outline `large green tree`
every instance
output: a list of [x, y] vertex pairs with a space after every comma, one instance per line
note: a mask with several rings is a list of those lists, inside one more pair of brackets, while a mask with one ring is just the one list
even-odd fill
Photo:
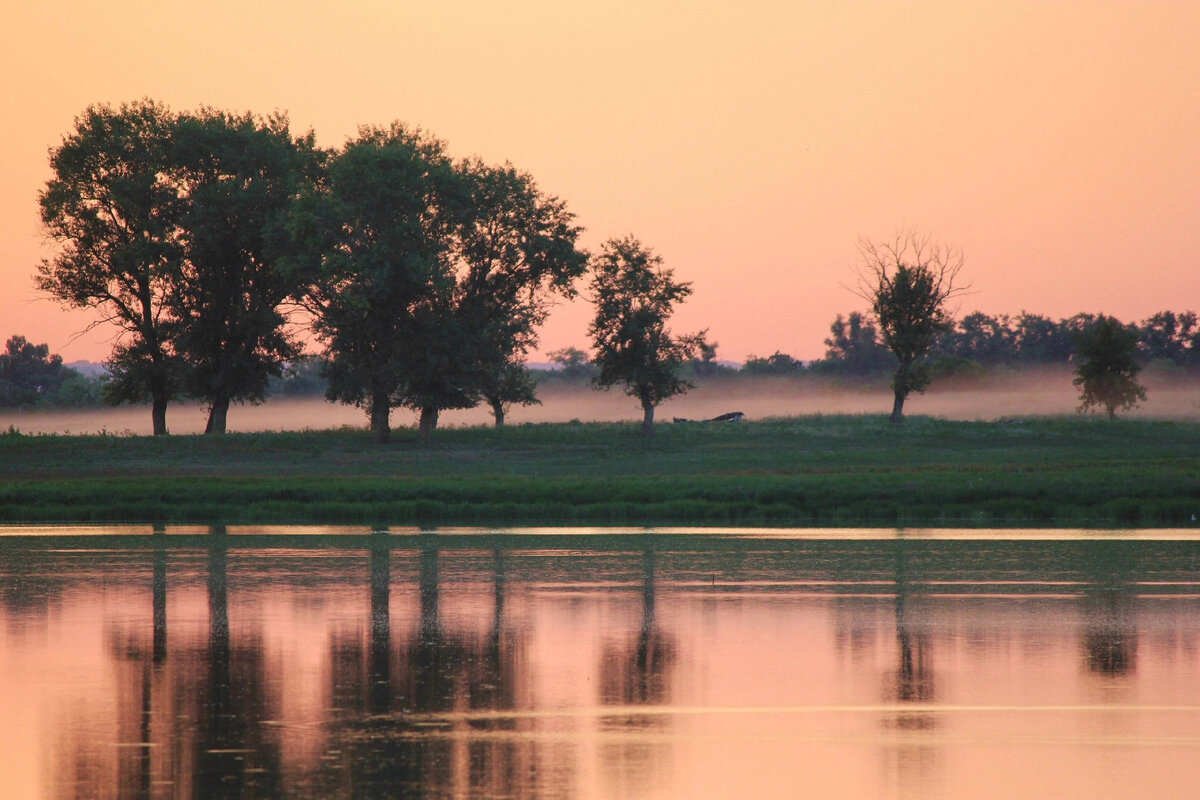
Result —
[[170, 175], [181, 195], [178, 242], [183, 253], [179, 278], [167, 301], [179, 326], [174, 346], [186, 364], [186, 391], [210, 405], [206, 433], [224, 434], [231, 401], [262, 402], [269, 378], [280, 374], [283, 364], [299, 354], [298, 344], [286, 328], [288, 303], [304, 291], [302, 273], [283, 267], [291, 245], [288, 226], [292, 207], [304, 183], [314, 175], [317, 155], [311, 136], [293, 139], [286, 116], [279, 114], [264, 118], [206, 109], [180, 116], [174, 130]]
[[882, 342], [900, 361], [892, 381], [894, 400], [890, 422], [902, 423], [904, 402], [911, 392], [925, 390], [931, 377], [923, 359], [930, 351], [939, 337], [951, 328], [951, 318], [948, 300], [965, 289], [954, 284], [964, 262], [961, 251], [932, 242], [928, 236], [912, 231], [902, 231], [890, 242], [879, 244], [866, 240], [859, 242], [863, 262], [859, 275], [858, 294], [869, 302]]
[[536, 328], [544, 319], [553, 294], [570, 294], [572, 281], [586, 269], [586, 256], [574, 247], [579, 231], [562, 202], [539, 191], [530, 176], [509, 166], [491, 167], [475, 159], [451, 163], [441, 142], [397, 123], [388, 129], [365, 129], [331, 163], [325, 185], [302, 204], [296, 227], [300, 239], [316, 244], [319, 277], [313, 294], [316, 328], [329, 347], [330, 397], [366, 406], [378, 439], [388, 440], [390, 409], [399, 405], [418, 411], [421, 436], [429, 436], [445, 409], [473, 407], [486, 397], [501, 423], [507, 404], [534, 402], [533, 387], [520, 362], [536, 341]]
[[1075, 335], [1078, 359], [1073, 384], [1080, 388], [1081, 398], [1080, 413], [1095, 407], [1104, 407], [1110, 419], [1115, 419], [1117, 409], [1130, 409], [1146, 399], [1146, 390], [1135, 380], [1140, 370], [1137, 360], [1138, 333], [1134, 328], [1125, 326], [1114, 317], [1099, 315], [1091, 325], [1080, 330]]
[[75, 120], [75, 130], [50, 152], [51, 177], [39, 197], [43, 225], [57, 252], [41, 264], [36, 279], [37, 287], [70, 307], [95, 309], [101, 317], [95, 324], [111, 324], [118, 329], [113, 350], [107, 364], [114, 378], [106, 384], [106, 395], [112, 402], [150, 400], [154, 435], [167, 434], [166, 409], [179, 390], [179, 365], [171, 342], [178, 329], [166, 303], [178, 284], [181, 256], [177, 225], [181, 206], [177, 189], [170, 179], [175, 117], [165, 106], [146, 100], [119, 106], [93, 105]]
[[[364, 407], [378, 441], [389, 440], [391, 408], [411, 401], [410, 382], [422, 364], [450, 358], [462, 339], [457, 331], [442, 328], [443, 338], [437, 339], [437, 320], [452, 298], [454, 286], [448, 261], [464, 200], [460, 180], [441, 142], [418, 130], [396, 123], [387, 128], [365, 127], [331, 159], [322, 182], [301, 200], [292, 224], [301, 253], [296, 262], [312, 277], [309, 304], [314, 316], [314, 329], [327, 348], [328, 398]], [[430, 340], [439, 345], [434, 354], [416, 352]]]
[[676, 306], [692, 293], [690, 283], [675, 281], [672, 270], [663, 267], [662, 259], [633, 237], [607, 240], [592, 261], [593, 276], [590, 286], [596, 313], [589, 328], [599, 373], [594, 382], [602, 388], [622, 384], [627, 394], [639, 401], [643, 411], [642, 433], [652, 434], [655, 408], [664, 400], [693, 388], [692, 384], [681, 377], [681, 369], [690, 360], [699, 357], [705, 344], [705, 332], [683, 335], [672, 334], [666, 326]]

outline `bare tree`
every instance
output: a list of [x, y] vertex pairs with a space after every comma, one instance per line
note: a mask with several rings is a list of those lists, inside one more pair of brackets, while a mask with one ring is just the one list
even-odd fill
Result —
[[951, 319], [948, 301], [969, 287], [954, 285], [963, 264], [962, 250], [931, 241], [928, 235], [912, 230], [901, 230], [891, 241], [880, 244], [861, 238], [859, 248], [863, 260], [856, 293], [870, 303], [882, 343], [897, 357], [899, 364], [893, 379], [894, 403], [890, 421], [896, 423], [903, 422], [903, 404], [912, 391], [923, 392], [930, 382], [929, 368], [920, 360], [929, 352], [938, 336], [950, 327]]

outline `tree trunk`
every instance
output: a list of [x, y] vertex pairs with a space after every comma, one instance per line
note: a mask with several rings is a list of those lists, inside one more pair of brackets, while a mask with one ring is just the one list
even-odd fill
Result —
[[644, 415], [642, 425], [642, 433], [646, 435], [652, 434], [653, 430], [654, 417], [655, 407], [649, 400], [643, 399], [642, 404]]
[[901, 423], [903, 420], [903, 407], [906, 396], [906, 393], [900, 390], [895, 390], [894, 395], [894, 404], [889, 421], [893, 423]]
[[489, 400], [495, 420], [495, 427], [503, 427], [505, 423], [505, 412], [503, 403], [497, 400]]
[[168, 402], [167, 396], [162, 395], [153, 397], [152, 414], [153, 435], [158, 436], [168, 434], [166, 423], [166, 413]]
[[230, 404], [230, 399], [227, 397], [218, 397], [212, 402], [206, 427], [205, 434], [222, 435], [226, 433], [226, 425], [228, 409]]
[[377, 392], [372, 397], [369, 412], [371, 428], [375, 435], [376, 443], [385, 444], [390, 441], [390, 402], [386, 392]]
[[426, 407], [421, 409], [419, 424], [419, 435], [422, 440], [428, 440], [432, 432], [437, 426], [439, 411], [436, 407]]

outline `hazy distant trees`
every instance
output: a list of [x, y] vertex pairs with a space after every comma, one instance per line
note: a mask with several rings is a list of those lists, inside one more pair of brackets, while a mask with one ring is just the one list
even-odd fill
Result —
[[664, 400], [694, 387], [680, 376], [682, 365], [699, 356], [705, 343], [704, 332], [675, 336], [666, 327], [676, 305], [691, 294], [690, 283], [674, 281], [672, 270], [662, 267], [662, 259], [632, 237], [608, 240], [593, 260], [591, 290], [596, 311], [589, 331], [600, 371], [594, 381], [600, 388], [622, 384], [627, 394], [639, 400], [643, 411], [642, 431], [646, 434], [652, 433], [655, 407]]
[[56, 392], [66, 378], [68, 370], [63, 364], [61, 356], [50, 354], [48, 344], [34, 345], [23, 336], [15, 335], [8, 339], [4, 351], [0, 353], [0, 407], [14, 407], [34, 405], [41, 399]]
[[566, 347], [546, 354], [549, 361], [557, 366], [554, 374], [568, 381], [590, 381], [598, 374], [598, 370], [588, 353], [581, 349], [574, 347]]
[[819, 363], [818, 372], [863, 376], [878, 372], [894, 370], [896, 366], [896, 359], [889, 349], [881, 343], [879, 333], [874, 321], [859, 312], [849, 312], [845, 320], [839, 313], [830, 327], [830, 336], [823, 341], [827, 349], [823, 360]]
[[787, 354], [777, 351], [770, 356], [761, 357], [753, 355], [749, 356], [742, 366], [740, 372], [748, 376], [771, 377], [776, 377], [798, 375], [804, 371], [804, 363]]
[[858, 293], [870, 303], [881, 341], [895, 356], [899, 363], [892, 380], [894, 399], [890, 420], [895, 423], [902, 422], [904, 401], [912, 391], [924, 391], [930, 380], [928, 367], [921, 359], [929, 353], [939, 337], [951, 328], [948, 300], [964, 289], [954, 284], [963, 264], [962, 252], [933, 242], [925, 235], [910, 231], [900, 233], [890, 242], [879, 244], [864, 240], [860, 243], [863, 265], [860, 272]]
[[21, 335], [14, 335], [7, 340], [4, 350], [0, 352], [0, 406], [9, 408], [82, 407], [98, 405], [100, 401], [100, 381], [63, 364], [61, 356], [51, 353], [47, 344], [34, 344]]
[[1169, 311], [1155, 313], [1139, 325], [1139, 356], [1147, 362], [1162, 361], [1181, 367], [1200, 367], [1200, 331], [1197, 314], [1190, 311], [1177, 314]]
[[162, 106], [147, 100], [115, 108], [105, 105], [91, 106], [75, 121], [75, 131], [50, 153], [51, 177], [39, 197], [43, 225], [58, 252], [39, 266], [36, 285], [68, 306], [97, 309], [102, 316], [96, 324], [111, 323], [120, 331], [107, 364], [112, 376], [105, 393], [113, 402], [151, 400], [154, 435], [166, 434], [166, 407], [179, 391], [179, 361], [172, 344], [178, 326], [165, 304], [178, 283], [182, 257], [178, 233], [180, 195], [170, 179], [174, 116]]
[[1110, 419], [1115, 419], [1117, 409], [1130, 409], [1146, 397], [1146, 392], [1136, 378], [1141, 369], [1136, 360], [1138, 341], [1137, 331], [1122, 324], [1116, 318], [1100, 315], [1096, 322], [1076, 335], [1079, 359], [1075, 369], [1076, 376], [1072, 383], [1080, 388], [1081, 396], [1080, 412], [1084, 412], [1093, 407], [1104, 407]]

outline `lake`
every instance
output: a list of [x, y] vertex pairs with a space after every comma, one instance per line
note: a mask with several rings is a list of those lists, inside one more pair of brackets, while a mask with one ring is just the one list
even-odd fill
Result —
[[1109, 798], [1194, 796], [1200, 786], [1200, 536], [1196, 531], [558, 530], [267, 528], [0, 528], [0, 796], [19, 798], [409, 797], [414, 798]]

